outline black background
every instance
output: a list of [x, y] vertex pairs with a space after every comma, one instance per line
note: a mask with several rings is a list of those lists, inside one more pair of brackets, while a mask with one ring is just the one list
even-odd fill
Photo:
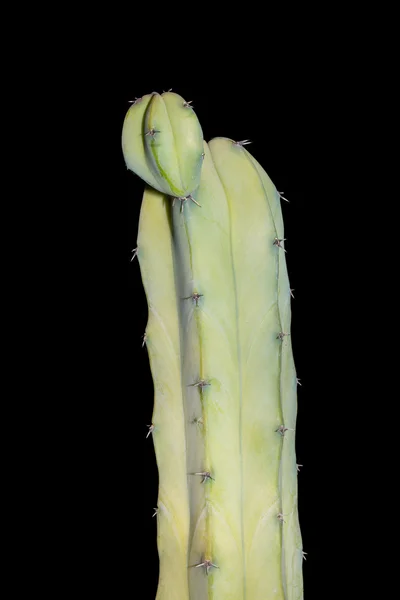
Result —
[[[168, 76], [166, 70], [157, 77], [122, 78], [118, 92], [119, 109], [118, 123], [121, 128], [130, 100], [153, 91], [161, 92], [170, 88], [190, 101], [202, 125], [205, 140], [224, 135], [236, 140], [249, 139], [253, 142], [248, 148], [290, 203], [282, 202], [289, 276], [295, 297], [292, 302], [292, 341], [296, 367], [302, 385], [298, 389], [297, 460], [303, 466], [299, 474], [299, 511], [304, 551], [308, 554], [304, 566], [305, 599], [321, 598], [321, 582], [332, 582], [322, 597], [341, 597], [343, 563], [340, 577], [332, 577], [331, 570], [345, 543], [340, 528], [343, 524], [342, 488], [344, 476], [338, 453], [347, 426], [333, 409], [341, 393], [336, 380], [338, 361], [333, 340], [338, 336], [337, 323], [331, 319], [340, 291], [331, 283], [342, 257], [337, 242], [337, 216], [335, 210], [336, 185], [333, 175], [336, 167], [331, 160], [337, 150], [340, 115], [331, 109], [335, 104], [335, 92], [316, 70], [307, 76], [299, 69], [291, 80], [279, 79], [262, 91], [250, 78], [240, 84], [235, 74], [207, 81], [206, 72], [203, 81], [191, 84], [178, 75]], [[156, 519], [151, 519], [157, 502], [157, 469], [151, 437], [145, 439], [153, 408], [153, 388], [146, 349], [141, 346], [147, 319], [147, 308], [137, 260], [131, 261], [131, 252], [135, 247], [143, 182], [125, 167], [122, 154], [117, 148], [118, 162], [118, 201], [126, 203], [127, 217], [126, 237], [127, 301], [127, 328], [126, 404], [122, 411], [130, 422], [130, 436], [125, 461], [127, 482], [123, 504], [132, 518], [125, 532], [133, 551], [140, 551], [142, 567], [146, 572], [146, 585], [140, 598], [154, 600], [157, 587], [158, 563], [156, 540]], [[125, 574], [137, 568], [134, 558], [128, 555]]]

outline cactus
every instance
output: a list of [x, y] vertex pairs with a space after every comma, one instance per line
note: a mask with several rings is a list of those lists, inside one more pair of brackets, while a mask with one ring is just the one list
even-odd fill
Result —
[[[297, 469], [295, 451], [295, 428], [297, 405], [297, 379], [290, 338], [291, 296], [285, 255], [281, 197], [265, 171], [240, 142], [217, 137], [208, 143], [202, 141], [202, 163], [199, 187], [192, 190], [197, 202], [174, 203], [175, 194], [155, 187], [148, 176], [140, 214], [137, 253], [149, 311], [145, 337], [155, 389], [153, 418], [151, 427], [159, 473], [159, 489], [157, 513], [160, 573], [156, 600], [301, 600], [303, 596], [302, 565], [303, 555], [297, 503]], [[170, 159], [181, 165], [181, 171], [197, 173], [191, 153]], [[143, 151], [133, 146], [129, 159]], [[147, 112], [142, 110], [140, 118], [145, 121]], [[187, 195], [189, 185], [178, 194]]]

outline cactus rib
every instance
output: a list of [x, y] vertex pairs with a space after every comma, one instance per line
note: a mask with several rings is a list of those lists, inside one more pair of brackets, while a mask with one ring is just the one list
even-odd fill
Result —
[[176, 256], [177, 272], [182, 273], [180, 295], [184, 298], [195, 296], [197, 303], [182, 302], [180, 314], [182, 338], [182, 372], [186, 383], [201, 380], [208, 382], [208, 386], [187, 387], [184, 391], [185, 407], [202, 417], [203, 425], [200, 439], [197, 431], [188, 429], [188, 458], [190, 471], [210, 470], [213, 479], [201, 487], [196, 481], [191, 482], [191, 541], [189, 551], [189, 563], [194, 564], [204, 558], [218, 565], [218, 576], [211, 570], [206, 582], [202, 577], [202, 572], [194, 569], [189, 572], [189, 586], [194, 598], [195, 589], [201, 589], [204, 598], [224, 594], [231, 595], [244, 586], [244, 573], [241, 526], [240, 477], [240, 436], [237, 431], [240, 415], [240, 384], [237, 352], [236, 313], [234, 279], [231, 264], [228, 205], [206, 143], [204, 149], [205, 155], [200, 186], [196, 195], [203, 208], [199, 211], [195, 205], [188, 205], [183, 214], [176, 207], [173, 211], [173, 228], [176, 241]]
[[156, 93], [146, 95], [132, 104], [125, 117], [122, 132], [122, 147], [127, 167], [137, 174], [151, 187], [163, 193], [185, 199], [198, 187], [201, 176], [203, 139], [202, 129], [194, 111], [185, 109], [183, 98], [176, 93], [166, 92], [161, 95]]
[[[290, 338], [288, 338], [282, 348], [283, 352], [281, 359], [281, 391], [283, 418], [285, 425], [293, 431], [290, 442], [283, 445], [281, 473], [280, 481], [283, 513], [290, 515], [287, 524], [283, 530], [283, 567], [286, 596], [287, 600], [300, 600], [303, 596], [302, 562], [304, 557], [298, 514], [297, 497], [297, 474], [299, 465], [296, 464], [295, 442], [295, 426], [297, 414], [297, 384], [301, 385], [297, 377]], [[285, 256], [279, 252], [279, 276], [278, 280], [279, 310], [281, 322], [281, 328], [285, 331], [290, 331], [291, 315], [291, 304], [292, 290], [290, 286]], [[265, 171], [252, 155], [247, 153], [248, 157], [252, 162], [257, 170], [261, 179], [275, 225], [277, 237], [284, 238], [284, 228], [281, 208], [279, 200], [282, 193], [278, 192]]]

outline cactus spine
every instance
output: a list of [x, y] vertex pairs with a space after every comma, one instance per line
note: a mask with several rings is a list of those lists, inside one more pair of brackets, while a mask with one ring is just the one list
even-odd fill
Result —
[[[290, 289], [285, 257], [283, 223], [279, 194], [268, 176], [243, 145], [226, 138], [216, 138], [204, 145], [200, 184], [194, 194], [199, 206], [192, 202], [179, 203], [147, 187], [143, 200], [138, 235], [138, 257], [149, 307], [146, 337], [155, 389], [153, 436], [160, 477], [158, 508], [158, 538], [160, 573], [157, 600], [302, 600], [302, 546], [297, 507], [297, 469], [295, 453], [295, 427], [297, 404], [297, 382], [290, 337]], [[188, 169], [195, 172], [194, 161]]]

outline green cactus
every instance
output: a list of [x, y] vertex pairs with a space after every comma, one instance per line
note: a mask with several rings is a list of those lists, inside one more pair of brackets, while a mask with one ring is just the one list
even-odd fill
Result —
[[[200, 185], [193, 191], [198, 205], [192, 202], [179, 203], [174, 200], [176, 193], [165, 195], [147, 186], [140, 214], [137, 254], [149, 309], [146, 338], [155, 390], [152, 432], [160, 478], [157, 516], [160, 575], [156, 600], [301, 600], [303, 596], [302, 566], [303, 556], [297, 504], [297, 469], [295, 451], [295, 428], [297, 404], [297, 382], [290, 337], [291, 295], [285, 257], [283, 223], [279, 193], [263, 169], [240, 142], [215, 137], [208, 145], [204, 141]], [[193, 169], [193, 163], [185, 164], [185, 153], [180, 155], [181, 172]]]

